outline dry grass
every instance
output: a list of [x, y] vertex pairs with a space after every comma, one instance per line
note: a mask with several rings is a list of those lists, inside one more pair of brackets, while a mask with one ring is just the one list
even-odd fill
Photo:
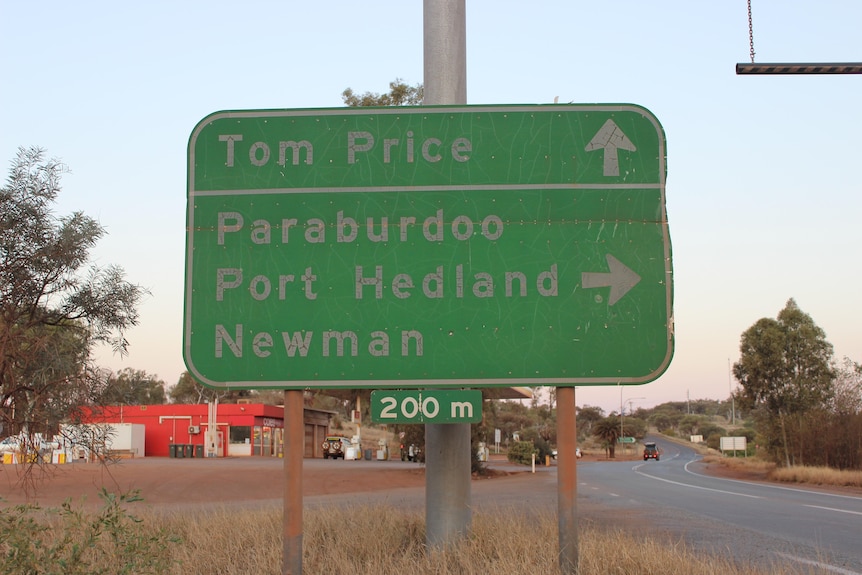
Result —
[[709, 455], [704, 457], [703, 462], [710, 464], [717, 464], [740, 474], [779, 482], [829, 486], [862, 488], [862, 471], [850, 470], [839, 470], [826, 467], [793, 466], [787, 467], [779, 467], [775, 464], [755, 457], [743, 458], [733, 458], [716, 455]]
[[[283, 526], [281, 509], [240, 510], [233, 508], [164, 512], [131, 510], [138, 519], [131, 519], [115, 499], [110, 513], [69, 511], [58, 515], [39, 511], [21, 514], [7, 509], [0, 536], [0, 570], [1, 574], [58, 575], [143, 575], [280, 575], [282, 571]], [[359, 506], [308, 510], [304, 513], [303, 572], [309, 575], [486, 575], [490, 573], [526, 575], [558, 574], [558, 521], [551, 511], [529, 513], [514, 509], [474, 514], [470, 535], [445, 551], [429, 552], [425, 545], [424, 514], [390, 507]], [[827, 572], [796, 564], [773, 564], [766, 568], [741, 566], [726, 558], [695, 553], [683, 544], [582, 525], [579, 534], [579, 575], [768, 575], [823, 575]], [[73, 561], [76, 550], [85, 550], [85, 556]]]
[[[490, 573], [549, 575], [557, 572], [558, 532], [557, 518], [553, 513], [537, 514], [525, 520], [523, 512], [507, 511], [474, 515], [471, 536], [445, 552], [426, 553], [424, 517], [420, 512], [407, 512], [392, 508], [357, 507], [350, 509], [322, 509], [305, 511], [303, 572], [308, 574], [347, 575], [370, 573], [377, 575], [486, 575]], [[148, 518], [147, 522], [180, 536], [184, 543], [171, 547], [175, 567], [171, 573], [178, 575], [248, 575], [281, 574], [282, 526], [281, 512], [274, 510], [244, 511], [222, 511]], [[696, 555], [682, 544], [659, 543], [646, 537], [635, 537], [619, 531], [607, 532], [581, 527], [579, 547], [580, 575], [647, 574], [678, 575], [763, 575], [767, 573], [810, 574], [816, 572], [780, 564], [767, 571], [737, 566], [726, 559]]]
[[848, 470], [839, 470], [823, 467], [792, 466], [783, 468], [775, 468], [770, 474], [770, 479], [783, 482], [800, 483], [828, 486], [837, 486], [862, 488], [862, 471]]
[[766, 477], [776, 468], [774, 463], [765, 461], [761, 459], [753, 457], [744, 458], [740, 457], [726, 457], [719, 455], [712, 454], [704, 456], [703, 461], [709, 464], [718, 464], [724, 467], [738, 472]]

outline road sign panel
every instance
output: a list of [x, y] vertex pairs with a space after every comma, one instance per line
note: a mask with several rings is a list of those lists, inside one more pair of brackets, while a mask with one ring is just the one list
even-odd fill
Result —
[[478, 390], [374, 390], [371, 395], [371, 409], [372, 421], [376, 423], [389, 424], [401, 423], [412, 424], [479, 423], [482, 419], [482, 393]]
[[618, 437], [618, 443], [627, 444], [631, 444], [636, 443], [636, 439], [633, 437], [627, 436], [623, 436], [625, 437]]
[[665, 138], [659, 122], [645, 109], [632, 105], [552, 105], [544, 106], [480, 106], [218, 112], [199, 122], [189, 141], [184, 357], [191, 374], [207, 385], [247, 388], [374, 387], [631, 384], [652, 381], [668, 367], [673, 351], [671, 250], [665, 207]]

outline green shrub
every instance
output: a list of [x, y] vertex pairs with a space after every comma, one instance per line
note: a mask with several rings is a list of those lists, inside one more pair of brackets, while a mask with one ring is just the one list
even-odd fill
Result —
[[531, 441], [516, 441], [511, 444], [507, 456], [509, 462], [527, 465], [532, 464], [532, 455], [537, 452], [537, 450]]
[[706, 444], [709, 448], [718, 450], [720, 447], [720, 441], [723, 434], [719, 432], [715, 432], [710, 434], [706, 439]]
[[[712, 424], [705, 424], [698, 430], [703, 437], [708, 438], [715, 435], [719, 437], [724, 436], [728, 436], [728, 433], [726, 429], [716, 425]], [[710, 444], [709, 447], [713, 447]], [[719, 447], [715, 447], [716, 449]]]
[[[527, 443], [531, 443], [536, 454], [537, 462], [544, 464], [545, 458], [552, 455], [552, 449], [551, 445], [547, 439], [543, 437], [539, 430], [535, 428], [528, 428], [520, 432], [520, 441]], [[528, 454], [528, 459], [527, 463], [530, 463], [530, 458]]]
[[73, 507], [68, 499], [60, 508], [43, 509], [33, 504], [0, 508], [0, 573], [31, 575], [156, 575], [168, 571], [172, 563], [170, 545], [179, 541], [160, 530], [146, 529], [141, 520], [127, 512], [124, 505], [140, 500], [136, 492], [118, 496], [103, 490], [100, 496], [105, 504], [98, 513], [86, 513]]

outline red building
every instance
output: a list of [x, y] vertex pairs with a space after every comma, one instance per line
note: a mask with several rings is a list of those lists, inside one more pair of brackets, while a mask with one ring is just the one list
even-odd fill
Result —
[[[83, 423], [136, 423], [145, 425], [145, 456], [203, 456], [205, 449], [206, 434], [210, 424], [208, 404], [160, 404], [162, 405], [109, 406], [90, 411]], [[218, 435], [217, 456], [267, 456], [278, 457], [283, 455], [284, 407], [251, 403], [245, 404], [217, 404], [214, 426]], [[321, 445], [329, 430], [329, 423], [332, 412], [306, 408], [304, 412], [305, 458], [322, 457]]]

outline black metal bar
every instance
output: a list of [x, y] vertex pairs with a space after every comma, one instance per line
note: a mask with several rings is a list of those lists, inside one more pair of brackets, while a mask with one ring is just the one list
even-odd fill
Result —
[[812, 74], [862, 74], [862, 63], [855, 63], [736, 63], [736, 75], [743, 75], [756, 74], [763, 75], [789, 75]]

